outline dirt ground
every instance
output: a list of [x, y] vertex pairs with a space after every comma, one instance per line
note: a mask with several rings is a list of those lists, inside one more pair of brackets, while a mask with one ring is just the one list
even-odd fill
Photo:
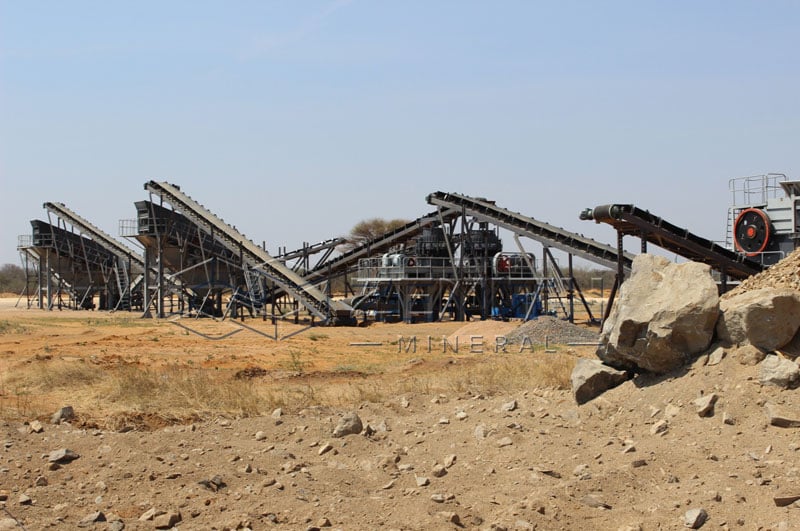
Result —
[[[594, 357], [591, 345], [512, 346], [496, 353], [496, 337], [511, 333], [520, 323], [491, 322], [370, 325], [350, 328], [312, 328], [280, 342], [263, 336], [276, 333], [270, 322], [247, 320], [244, 328], [230, 322], [153, 320], [123, 313], [23, 310], [13, 308], [14, 299], [0, 299], [0, 529], [247, 529], [683, 529], [686, 512], [701, 508], [709, 515], [702, 529], [800, 529], [800, 507], [788, 501], [800, 494], [800, 431], [768, 425], [764, 409], [768, 402], [799, 412], [798, 392], [760, 386], [757, 367], [744, 366], [729, 357], [711, 366], [705, 356], [679, 373], [659, 378], [639, 377], [579, 407], [569, 391], [569, 374], [576, 357]], [[333, 427], [351, 410], [370, 428], [364, 434], [333, 438]], [[712, 415], [700, 418], [692, 401], [711, 392], [719, 396]], [[70, 423], [50, 424], [50, 415], [66, 404], [74, 407], [76, 416]], [[50, 464], [51, 451], [70, 449], [80, 456], [68, 463]], [[283, 337], [301, 328], [283, 323], [277, 330]]]

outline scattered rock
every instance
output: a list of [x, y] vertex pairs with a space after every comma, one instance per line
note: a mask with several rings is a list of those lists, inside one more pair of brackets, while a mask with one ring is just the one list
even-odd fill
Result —
[[436, 464], [432, 469], [431, 473], [434, 477], [439, 478], [440, 478], [447, 474], [447, 471], [444, 465]]
[[21, 493], [18, 499], [18, 504], [21, 505], [31, 505], [33, 502], [32, 498], [28, 495], [24, 493]]
[[670, 424], [665, 420], [660, 420], [651, 427], [650, 432], [653, 435], [658, 435], [666, 433]]
[[629, 375], [624, 371], [620, 371], [608, 366], [597, 360], [579, 358], [572, 373], [571, 377], [572, 389], [575, 399], [578, 404], [583, 404], [591, 400], [606, 391], [619, 385], [627, 380]]
[[734, 349], [731, 356], [741, 364], [747, 366], [755, 366], [762, 362], [766, 356], [765, 352], [757, 347], [747, 344]]
[[319, 448], [318, 453], [320, 456], [332, 450], [333, 450], [333, 446], [331, 444], [326, 442]]
[[421, 487], [427, 486], [431, 483], [430, 482], [429, 478], [422, 476], [415, 476], [416, 486]]
[[779, 349], [791, 341], [800, 327], [800, 294], [793, 290], [769, 288], [762, 288], [738, 294], [724, 299], [720, 303], [720, 315], [716, 328], [718, 336], [723, 343], [731, 346], [749, 344], [768, 352]]
[[503, 437], [502, 439], [498, 440], [497, 445], [499, 447], [505, 447], [513, 445], [513, 440], [509, 437]]
[[800, 415], [786, 410], [771, 402], [767, 402], [765, 405], [766, 412], [769, 419], [769, 423], [774, 426], [788, 428], [793, 428], [800, 427]]
[[450, 454], [444, 458], [444, 466], [447, 468], [451, 468], [455, 463], [458, 457], [454, 454]]
[[621, 286], [617, 301], [604, 325], [597, 354], [600, 359], [614, 367], [628, 369], [636, 368], [655, 373], [665, 373], [682, 366], [693, 356], [705, 351], [710, 345], [719, 313], [718, 289], [711, 275], [709, 266], [695, 262], [673, 263], [663, 257], [650, 254], [641, 254], [634, 259], [631, 274]]
[[714, 348], [709, 355], [708, 359], [707, 366], [714, 366], [720, 364], [725, 357], [726, 356], [726, 352], [724, 348], [720, 346]]
[[714, 412], [714, 406], [718, 398], [718, 397], [715, 393], [711, 393], [700, 398], [694, 400], [693, 403], [696, 407], [697, 414], [701, 417], [706, 417], [713, 416]]
[[77, 459], [81, 456], [69, 449], [64, 448], [62, 449], [56, 450], [50, 453], [48, 459], [49, 463], [66, 464]]
[[29, 422], [28, 428], [28, 432], [31, 433], [41, 433], [45, 430], [41, 422], [37, 420], [36, 420]]
[[800, 493], [795, 495], [787, 495], [777, 496], [773, 498], [775, 505], [779, 507], [783, 507], [788, 506], [799, 500], [800, 500]]
[[693, 529], [698, 529], [703, 526], [707, 519], [708, 515], [706, 511], [702, 508], [695, 508], [697, 509], [692, 509], [686, 512], [684, 516], [684, 526]]
[[363, 425], [361, 420], [356, 412], [349, 412], [342, 417], [333, 432], [333, 438], [340, 438], [349, 435], [362, 433]]
[[255, 434], [255, 439], [258, 441], [263, 441], [267, 439], [267, 436], [265, 432], [263, 431], [257, 431]]
[[759, 376], [761, 384], [768, 385], [772, 385], [784, 388], [788, 388], [795, 387], [800, 381], [800, 367], [796, 362], [789, 360], [777, 355], [769, 355], [761, 362]]
[[178, 523], [182, 521], [182, 517], [180, 512], [169, 511], [165, 513], [157, 516], [153, 520], [154, 527], [157, 529], [169, 529], [173, 527]]
[[89, 514], [82, 518], [77, 524], [78, 527], [89, 527], [98, 522], [103, 522], [107, 521], [104, 512], [98, 511]]
[[599, 495], [593, 494], [589, 494], [581, 498], [581, 503], [590, 507], [595, 508], [607, 509], [611, 509], [612, 507], [601, 499]]
[[51, 418], [51, 424], [59, 424], [63, 422], [68, 422], [74, 419], [75, 415], [74, 410], [72, 406], [64, 406], [54, 413]]
[[518, 405], [516, 400], [512, 400], [509, 402], [505, 403], [501, 405], [500, 409], [501, 411], [510, 412], [516, 410]]

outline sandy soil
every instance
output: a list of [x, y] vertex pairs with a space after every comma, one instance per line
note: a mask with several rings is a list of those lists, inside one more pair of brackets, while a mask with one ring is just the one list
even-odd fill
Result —
[[[91, 529], [154, 529], [176, 514], [171, 525], [179, 529], [515, 529], [682, 529], [686, 512], [701, 508], [709, 515], [703, 529], [800, 529], [800, 510], [796, 503], [778, 507], [782, 496], [800, 496], [800, 439], [798, 429], [769, 426], [764, 410], [768, 401], [799, 412], [798, 392], [760, 386], [757, 367], [747, 367], [728, 357], [716, 365], [707, 365], [705, 356], [679, 373], [657, 379], [641, 377], [578, 407], [566, 386], [518, 383], [513, 372], [499, 372], [511, 363], [529, 370], [529, 360], [541, 355], [541, 370], [561, 359], [593, 355], [590, 347], [505, 355], [420, 349], [415, 353], [398, 348], [398, 337], [443, 338], [469, 344], [471, 336], [485, 336], [488, 350], [494, 335], [510, 333], [518, 324], [497, 322], [374, 325], [356, 328], [316, 328], [277, 343], [247, 328], [225, 339], [208, 340], [167, 321], [143, 320], [128, 314], [13, 309], [14, 300], [0, 299], [0, 443], [0, 529], [73, 529], [90, 516], [103, 520], [85, 525]], [[239, 385], [274, 391], [303, 384], [325, 399], [284, 403], [280, 412], [249, 416], [216, 412], [167, 426], [159, 423], [123, 425], [116, 431], [102, 424], [106, 403], [95, 396], [96, 408], [74, 390], [36, 388], [27, 394], [18, 387], [21, 376], [42, 367], [62, 367], [73, 362], [109, 371], [127, 364], [156, 371], [176, 366], [228, 375], [251, 367], [265, 370]], [[334, 438], [332, 432], [342, 415], [353, 410], [373, 433]], [[52, 426], [49, 415], [72, 398], [79, 401], [74, 422]], [[376, 392], [331, 400], [325, 387], [376, 385]], [[212, 338], [240, 329], [235, 324], [200, 321], [188, 324]], [[711, 392], [719, 396], [712, 416], [700, 417], [692, 401]], [[49, 464], [50, 453], [67, 447], [81, 457], [56, 467]], [[269, 322], [245, 322], [263, 333], [275, 332]], [[30, 432], [35, 419], [44, 425], [41, 433]], [[281, 335], [297, 328], [281, 324]], [[152, 508], [158, 517], [143, 521]]]

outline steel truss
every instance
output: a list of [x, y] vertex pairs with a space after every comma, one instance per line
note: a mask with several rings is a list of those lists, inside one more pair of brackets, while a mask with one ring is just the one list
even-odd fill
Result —
[[[333, 324], [349, 320], [351, 308], [343, 303], [332, 299], [295, 271], [307, 266], [312, 254], [335, 248], [341, 240], [332, 240], [274, 257], [184, 193], [177, 186], [164, 182], [149, 181], [145, 186], [151, 200], [136, 202], [138, 231], [135, 238], [145, 247], [145, 262], [158, 272], [153, 290], [145, 305], [149, 309], [154, 306], [158, 316], [166, 315], [165, 304], [177, 298], [177, 313], [210, 316], [218, 318], [239, 317], [243, 319], [245, 310], [252, 316], [270, 317], [274, 321], [280, 318], [290, 318], [298, 322], [301, 310], [309, 315], [312, 324]], [[167, 279], [180, 279], [181, 293], [171, 293], [164, 287]], [[292, 268], [285, 263], [292, 260], [297, 261]]]

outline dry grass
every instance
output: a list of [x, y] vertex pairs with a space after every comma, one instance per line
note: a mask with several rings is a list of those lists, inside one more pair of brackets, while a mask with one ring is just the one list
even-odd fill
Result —
[[521, 356], [498, 356], [487, 358], [464, 358], [437, 370], [375, 374], [360, 378], [342, 378], [329, 382], [319, 378], [294, 378], [289, 381], [271, 380], [265, 377], [249, 380], [236, 379], [231, 372], [173, 365], [162, 369], [152, 369], [130, 364], [105, 368], [81, 361], [38, 360], [20, 365], [0, 380], [0, 416], [17, 419], [46, 418], [60, 405], [72, 404], [84, 425], [113, 429], [154, 427], [216, 416], [243, 417], [266, 413], [277, 407], [296, 409], [312, 406], [344, 407], [366, 402], [383, 402], [404, 394], [428, 395], [441, 393], [498, 395], [538, 388], [567, 388], [574, 360], [571, 356], [560, 354], [542, 354]]

